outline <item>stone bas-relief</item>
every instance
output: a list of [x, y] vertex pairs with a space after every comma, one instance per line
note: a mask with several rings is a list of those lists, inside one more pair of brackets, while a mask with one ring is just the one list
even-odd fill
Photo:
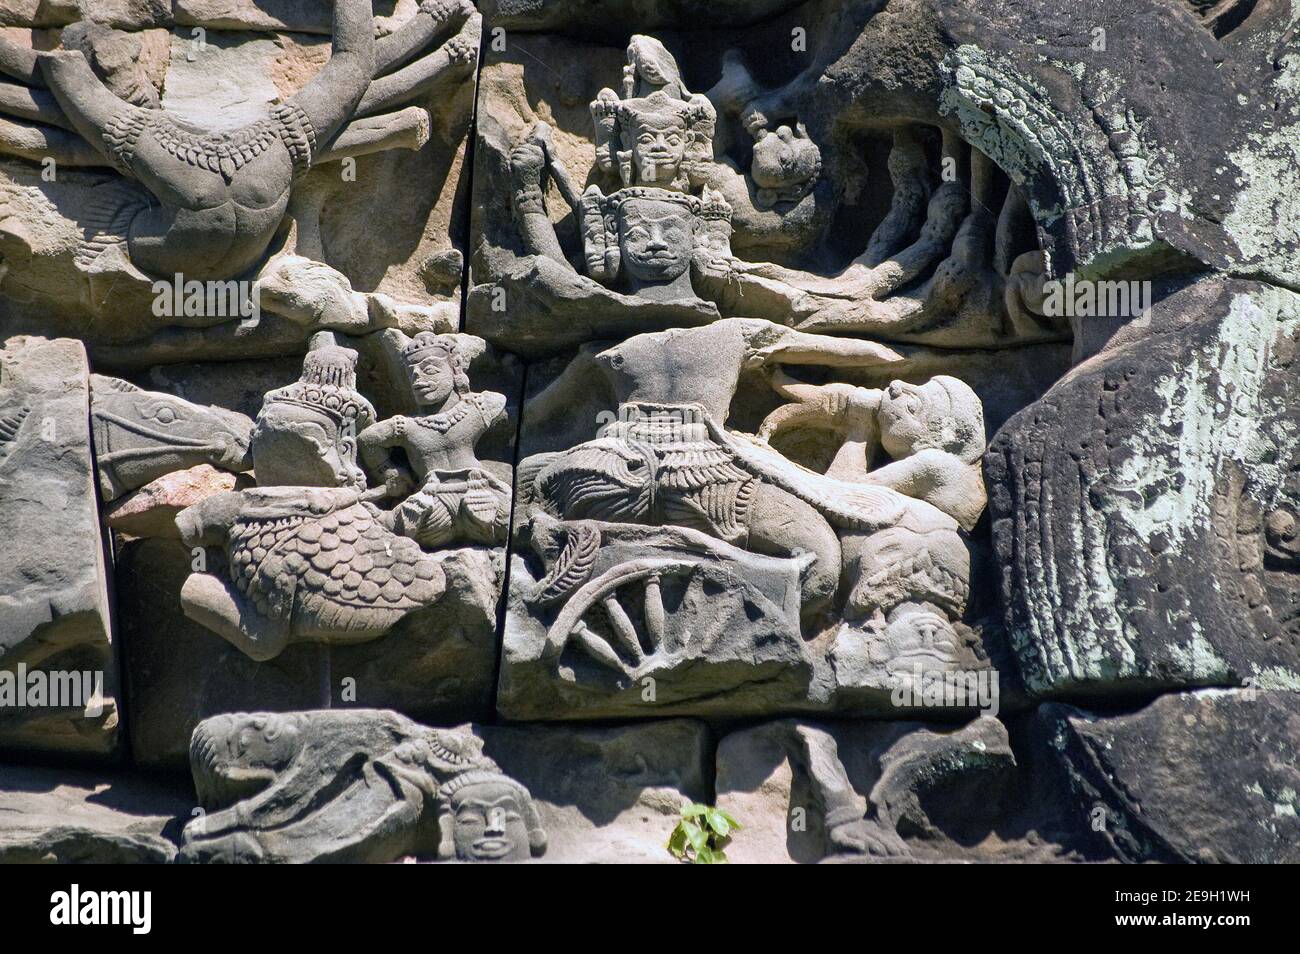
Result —
[[[785, 369], [799, 366], [872, 367], [902, 361], [897, 353], [875, 343], [804, 333], [755, 319], [723, 319], [703, 328], [644, 334], [604, 349], [586, 348], [525, 407], [525, 434], [533, 421], [541, 431], [580, 407], [595, 421], [610, 420], [593, 439], [523, 458], [519, 468], [518, 538], [513, 571], [498, 707], [513, 718], [676, 713], [754, 714], [775, 705], [797, 709], [834, 709], [838, 682], [876, 691], [876, 708], [887, 708], [891, 677], [916, 665], [928, 670], [989, 666], [975, 654], [973, 634], [962, 625], [972, 575], [966, 537], [984, 510], [984, 489], [977, 463], [985, 442], [980, 399], [958, 379], [940, 375], [919, 386], [898, 380], [883, 389], [803, 384]], [[765, 419], [756, 438], [725, 425], [743, 371], [762, 374], [784, 402]], [[802, 429], [832, 431], [839, 445], [823, 474], [781, 454], [770, 441]]]
[[[1296, 328], [1294, 31], [1282, 3], [817, 0], [708, 5], [437, 0], [169, 4], [28, 4], [0, 15], [0, 707], [0, 861], [668, 863], [670, 832], [702, 804], [738, 819], [726, 856], [738, 863], [1279, 862], [1295, 856], [1297, 487], [1292, 367]], [[90, 676], [84, 698], [27, 692], [63, 674]]]
[[[809, 331], [868, 333], [887, 340], [990, 347], [1068, 337], [1064, 322], [1044, 312], [1042, 286], [1048, 272], [1021, 187], [956, 129], [905, 121], [889, 128], [887, 212], [846, 258], [827, 243], [846, 194], [868, 189], [864, 169], [823, 162], [822, 149], [799, 118], [791, 86], [764, 90], [750, 74], [741, 49], [726, 50], [719, 79], [706, 93], [689, 91], [675, 56], [655, 37], [635, 35], [627, 45], [621, 92], [602, 87], [590, 103], [590, 131], [560, 128], [519, 105], [510, 53], [484, 67], [484, 100], [502, 105], [504, 118], [480, 125], [481, 226], [487, 241], [477, 254], [469, 314], [479, 333], [516, 349], [544, 354], [583, 340], [707, 322], [720, 315], [760, 317]], [[560, 147], [560, 135], [591, 138], [589, 156]], [[550, 195], [567, 207], [562, 235]], [[572, 115], [563, 98], [551, 106], [557, 120]], [[822, 271], [791, 266], [820, 259]], [[531, 124], [524, 136], [512, 135], [509, 126]], [[503, 210], [493, 195], [509, 195], [510, 207]]]
[[184, 827], [181, 862], [276, 863], [389, 861], [420, 855], [465, 862], [519, 861], [545, 853], [546, 835], [529, 791], [483, 754], [481, 741], [467, 731], [429, 729], [386, 711], [356, 710], [343, 712], [261, 713], [215, 716], [196, 727], [189, 754], [196, 787], [206, 812]]
[[[193, 37], [170, 22], [136, 33], [85, 21], [64, 31], [61, 45], [46, 49], [36, 33], [0, 37], [0, 199], [6, 224], [0, 236], [8, 269], [3, 281], [18, 321], [57, 330], [86, 325], [83, 341], [121, 364], [299, 351], [311, 333], [323, 329], [360, 333], [382, 327], [455, 331], [461, 254], [449, 240], [461, 143], [469, 115], [482, 19], [468, 0], [425, 0], [380, 25], [372, 16], [372, 0], [339, 0], [331, 5], [330, 43], [292, 32], [231, 30], [225, 21], [200, 22]], [[426, 194], [388, 222], [387, 250], [366, 254], [326, 209], [330, 203], [372, 202], [412, 173], [424, 178]], [[439, 196], [437, 182], [450, 176], [450, 191]], [[395, 254], [415, 261], [394, 269]], [[444, 231], [441, 248], [430, 238]]]
[[[203, 480], [200, 468], [174, 472], [143, 487], [136, 512], [109, 509], [107, 519], [128, 534], [118, 551], [120, 623], [134, 649], [124, 664], [143, 718], [131, 723], [131, 753], [142, 764], [175, 769], [183, 767], [190, 731], [204, 718], [236, 709], [292, 710], [322, 706], [383, 705], [423, 719], [482, 719], [490, 714], [497, 653], [496, 614], [503, 580], [505, 527], [510, 504], [511, 465], [518, 378], [517, 363], [470, 336], [425, 334], [409, 338], [394, 330], [376, 338], [323, 338], [302, 360], [296, 379], [268, 389], [246, 427], [248, 471], [225, 481]], [[271, 385], [292, 369], [278, 360], [260, 378]], [[491, 387], [475, 391], [470, 380], [487, 382]]]
[[[492, 544], [503, 540], [511, 487], [474, 457], [475, 443], [506, 412], [504, 394], [471, 392], [456, 337], [422, 332], [400, 350], [414, 399], [423, 408], [441, 408], [415, 417], [398, 415], [377, 423], [372, 404], [356, 390], [356, 352], [327, 343], [308, 352], [299, 381], [268, 393], [251, 433], [250, 452], [256, 487], [214, 494], [175, 518], [185, 545], [218, 548], [228, 568], [228, 580], [204, 571], [192, 574], [180, 593], [183, 611], [258, 661], [272, 658], [293, 642], [360, 643], [380, 637], [410, 613], [435, 606], [449, 589], [448, 572], [460, 568], [451, 544]], [[418, 491], [384, 452], [389, 447], [401, 448], [420, 482]], [[360, 445], [383, 481], [371, 491], [357, 454]], [[390, 511], [376, 503], [392, 493], [400, 502]]]

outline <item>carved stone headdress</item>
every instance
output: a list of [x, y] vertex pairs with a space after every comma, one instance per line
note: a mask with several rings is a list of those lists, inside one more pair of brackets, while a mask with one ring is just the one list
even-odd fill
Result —
[[645, 97], [620, 101], [615, 108], [616, 131], [622, 148], [616, 152], [620, 177], [625, 186], [638, 184], [638, 170], [634, 169], [633, 150], [640, 127], [647, 123], [661, 124], [670, 122], [681, 126], [685, 140], [681, 176], [671, 185], [684, 191], [690, 188], [689, 175], [694, 164], [712, 161], [717, 111], [703, 95], [695, 94], [686, 100], [674, 98], [662, 90], [657, 90]]
[[275, 404], [289, 404], [301, 406], [324, 414], [332, 419], [341, 427], [353, 424], [358, 432], [375, 420], [375, 410], [368, 400], [355, 389], [357, 354], [349, 349], [331, 345], [310, 351], [306, 354], [299, 381], [268, 393], [263, 406], [269, 407]]
[[583, 194], [580, 212], [584, 244], [584, 256], [589, 274], [600, 281], [612, 281], [620, 271], [619, 223], [626, 205], [639, 201], [661, 202], [679, 206], [691, 217], [693, 224], [693, 244], [702, 245], [705, 236], [700, 224], [721, 223], [730, 232], [731, 209], [719, 192], [708, 190], [703, 198], [676, 191], [644, 186], [622, 188], [606, 196], [594, 185]]

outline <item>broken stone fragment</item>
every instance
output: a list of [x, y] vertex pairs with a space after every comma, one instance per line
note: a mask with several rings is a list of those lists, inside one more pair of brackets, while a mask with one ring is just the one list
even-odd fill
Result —
[[1300, 696], [1292, 692], [1209, 689], [1167, 694], [1130, 714], [1102, 715], [1059, 704], [1046, 704], [1037, 713], [1049, 746], [1075, 798], [1080, 825], [1121, 862], [1294, 864], [1300, 857], [1300, 763], [1294, 742], [1300, 735]]
[[188, 469], [167, 474], [107, 506], [104, 512], [104, 522], [114, 529], [134, 537], [163, 537], [180, 540], [180, 534], [175, 522], [176, 514], [215, 494], [235, 489], [237, 476], [204, 463]]

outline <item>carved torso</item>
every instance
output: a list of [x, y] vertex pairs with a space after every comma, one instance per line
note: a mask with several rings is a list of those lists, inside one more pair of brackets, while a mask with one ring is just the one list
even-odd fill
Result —
[[450, 410], [421, 416], [393, 418], [401, 445], [406, 450], [419, 478], [423, 481], [431, 471], [474, 468], [480, 466], [474, 452], [475, 443], [505, 409], [505, 396], [492, 392], [465, 394]]

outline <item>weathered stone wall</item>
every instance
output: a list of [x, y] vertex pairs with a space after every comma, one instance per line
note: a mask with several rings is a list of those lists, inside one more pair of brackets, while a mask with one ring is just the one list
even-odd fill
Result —
[[0, 780], [0, 861], [447, 861], [1296, 862], [1300, 781], [1300, 397], [1291, 381], [1300, 324], [1300, 88], [1293, 13], [1283, 0], [767, 0], [757, 3], [414, 0], [25, 2], [0, 9]]

